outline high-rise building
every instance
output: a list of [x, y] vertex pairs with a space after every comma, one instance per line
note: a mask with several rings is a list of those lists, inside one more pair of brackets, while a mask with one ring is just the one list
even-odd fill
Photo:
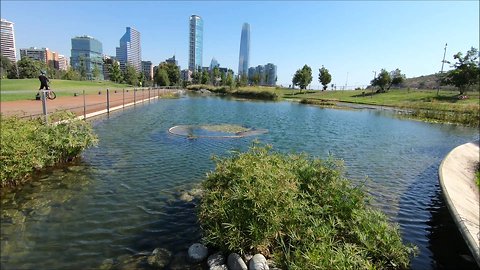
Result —
[[165, 63], [166, 61], [166, 63], [175, 64], [177, 66], [178, 66], [178, 62], [175, 57], [175, 55], [174, 55], [170, 58], [166, 59]]
[[[94, 75], [97, 75], [97, 78], [103, 80], [103, 59], [102, 55], [103, 51], [102, 47], [102, 43], [94, 38], [89, 36], [79, 36], [71, 39], [72, 48], [71, 51], [71, 64], [72, 68], [81, 72], [85, 71], [87, 79], [94, 79]], [[98, 74], [94, 74], [94, 70], [98, 70]]]
[[63, 55], [58, 55], [58, 61], [59, 65], [58, 69], [61, 70], [67, 70], [69, 66], [69, 63], [68, 58]]
[[269, 63], [265, 65], [259, 65], [256, 67], [250, 67], [248, 70], [248, 79], [249, 83], [263, 85], [272, 86], [276, 85], [277, 77], [277, 66], [271, 63]]
[[272, 86], [276, 85], [277, 77], [277, 66], [271, 63], [267, 63], [264, 68], [265, 76], [265, 85]]
[[202, 67], [203, 43], [203, 21], [201, 17], [197, 15], [191, 15], [189, 23], [190, 27], [189, 36], [189, 60], [188, 69], [192, 71], [197, 71], [198, 67]]
[[242, 27], [240, 46], [239, 58], [239, 62], [238, 75], [240, 76], [244, 75], [248, 75], [249, 62], [250, 42], [250, 27], [248, 23], [244, 23]]
[[47, 48], [43, 48], [29, 47], [31, 48], [24, 49], [20, 49], [20, 55], [21, 59], [27, 57], [31, 59], [39, 61], [46, 64], [47, 65], [58, 70], [59, 68], [59, 54], [50, 50]]
[[212, 58], [209, 69], [212, 70], [216, 67], [220, 67], [220, 65], [216, 59], [214, 58]]
[[116, 59], [119, 61], [121, 70], [124, 71], [127, 65], [127, 64], [131, 65], [135, 68], [137, 72], [141, 72], [142, 68], [140, 36], [140, 32], [135, 29], [130, 27], [126, 27], [126, 32], [120, 40], [120, 47], [116, 47]]
[[153, 81], [153, 66], [151, 61], [142, 61], [142, 71], [146, 78], [151, 81], [152, 79]]
[[12, 63], [16, 63], [17, 61], [14, 30], [13, 23], [2, 18], [0, 20], [0, 45], [1, 56], [3, 56], [9, 59]]

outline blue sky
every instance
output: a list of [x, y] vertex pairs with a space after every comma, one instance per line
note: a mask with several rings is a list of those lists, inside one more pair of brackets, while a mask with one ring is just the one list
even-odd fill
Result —
[[465, 52], [472, 46], [479, 48], [479, 1], [332, 1], [309, 1], [305, 2], [273, 1], [175, 1], [9, 1], [1, 0], [1, 17], [15, 23], [15, 29], [17, 52], [21, 48], [34, 47], [45, 47], [70, 57], [71, 38], [80, 35], [90, 35], [102, 42], [105, 55], [113, 55], [126, 26], [135, 27], [141, 34], [142, 58], [157, 64], [175, 54], [183, 70], [188, 64], [188, 19], [191, 14], [200, 15], [204, 21], [204, 42], [203, 65], [207, 67], [214, 56], [223, 67], [230, 67], [237, 73], [241, 30], [242, 24], [247, 21], [251, 27], [250, 66], [263, 65], [270, 62], [277, 65], [278, 83], [288, 86], [296, 70], [306, 64], [313, 68], [312, 88], [318, 88], [318, 70], [322, 65], [329, 69], [332, 76], [332, 82], [340, 86], [367, 86], [375, 73], [382, 68], [389, 70], [399, 68], [409, 77], [431, 74], [440, 71], [445, 43], [448, 43], [446, 60], [452, 60], [452, 55], [457, 52]]

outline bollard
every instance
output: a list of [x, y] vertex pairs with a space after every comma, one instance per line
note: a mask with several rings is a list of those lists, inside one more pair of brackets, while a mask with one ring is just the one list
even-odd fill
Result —
[[83, 108], [84, 120], [86, 120], [86, 101], [85, 90], [83, 90]]
[[42, 107], [43, 112], [45, 119], [45, 124], [48, 124], [47, 106], [46, 94], [46, 90], [41, 90]]
[[110, 106], [109, 101], [110, 103], [109, 96], [109, 89], [107, 88], [106, 92], [107, 90], [107, 113], [108, 115], [110, 110]]

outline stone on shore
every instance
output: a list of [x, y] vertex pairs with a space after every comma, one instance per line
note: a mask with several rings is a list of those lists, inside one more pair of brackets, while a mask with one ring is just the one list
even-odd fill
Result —
[[191, 262], [195, 263], [203, 261], [208, 255], [208, 248], [202, 244], [198, 243], [194, 243], [196, 244], [191, 245], [188, 250], [188, 258]]
[[227, 265], [229, 270], [248, 270], [247, 266], [239, 254], [235, 253], [231, 253], [228, 257], [227, 261]]
[[261, 254], [255, 254], [249, 262], [249, 270], [269, 270], [269, 267], [266, 258]]
[[208, 265], [211, 269], [214, 266], [220, 266], [225, 264], [225, 259], [222, 253], [221, 252], [217, 252], [217, 253], [210, 255], [207, 260]]
[[165, 249], [161, 248], [156, 248], [152, 253], [147, 259], [148, 264], [153, 267], [162, 269], [166, 267], [170, 261], [172, 255], [171, 252]]

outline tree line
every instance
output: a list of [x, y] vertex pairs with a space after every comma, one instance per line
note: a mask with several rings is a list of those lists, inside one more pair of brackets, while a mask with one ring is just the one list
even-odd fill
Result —
[[[478, 87], [480, 84], [480, 65], [478, 61], [479, 53], [478, 49], [472, 47], [464, 56], [460, 51], [452, 57], [457, 61], [453, 63], [446, 61], [454, 69], [442, 74], [437, 74], [439, 85], [452, 85], [458, 88], [461, 95], [476, 86], [478, 91]], [[385, 69], [381, 69], [380, 71], [370, 83], [371, 87], [379, 88], [375, 91], [378, 93], [384, 93], [389, 91], [392, 86], [400, 86], [405, 81], [406, 77], [398, 68], [389, 72]], [[312, 68], [305, 64], [302, 68], [296, 71], [292, 79], [293, 86], [298, 86], [301, 90], [306, 89], [308, 85], [312, 82]], [[323, 65], [319, 70], [318, 80], [322, 85], [322, 91], [327, 90], [328, 86], [332, 79], [332, 77], [328, 70]], [[331, 84], [332, 90], [336, 85]]]

